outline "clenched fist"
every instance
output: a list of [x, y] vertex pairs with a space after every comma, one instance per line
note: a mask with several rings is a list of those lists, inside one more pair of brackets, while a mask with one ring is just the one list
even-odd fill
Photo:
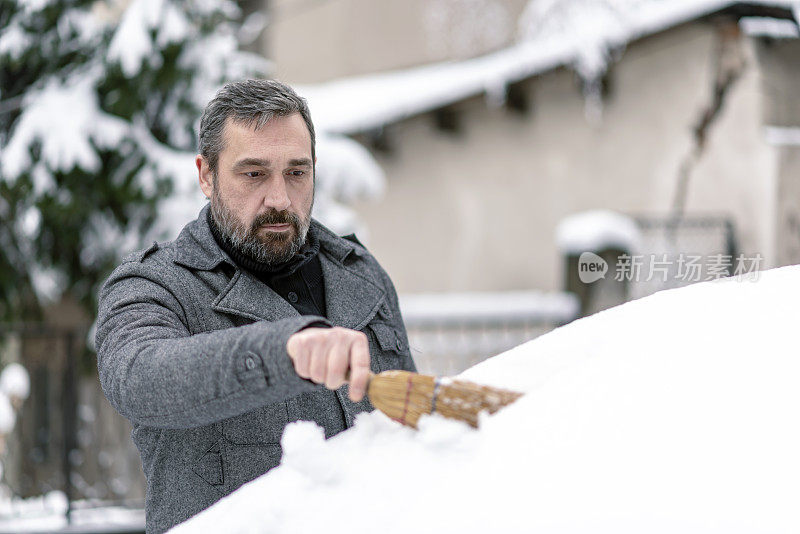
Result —
[[365, 394], [370, 372], [370, 358], [367, 339], [364, 333], [340, 327], [328, 328], [315, 328], [311, 327], [294, 334], [288, 339], [286, 347], [288, 354], [292, 360], [297, 374], [318, 384], [324, 384], [328, 389], [335, 390], [348, 381], [346, 376], [349, 368], [349, 397], [354, 402], [360, 401]]

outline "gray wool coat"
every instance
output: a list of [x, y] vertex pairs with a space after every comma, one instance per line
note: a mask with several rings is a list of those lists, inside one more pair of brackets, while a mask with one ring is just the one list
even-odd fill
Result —
[[373, 372], [398, 369], [415, 370], [393, 285], [385, 272], [363, 246], [337, 236], [316, 221], [312, 222], [319, 236], [328, 318], [301, 315], [285, 300], [247, 271], [240, 269], [216, 243], [208, 226], [205, 207], [197, 219], [186, 226], [174, 242], [154, 245], [126, 258], [101, 288], [96, 338], [99, 377], [106, 397], [119, 412], [133, 423], [132, 437], [141, 454], [143, 469], [147, 479], [146, 517], [147, 533], [162, 532], [194, 515], [237, 488], [278, 465], [281, 455], [280, 439], [285, 426], [293, 420], [314, 420], [325, 426], [333, 410], [344, 414], [346, 425], [351, 426], [357, 413], [373, 409], [367, 399], [355, 404], [347, 398], [347, 385], [332, 393], [297, 376], [284, 347], [290, 335], [317, 322], [363, 331], [368, 337]]

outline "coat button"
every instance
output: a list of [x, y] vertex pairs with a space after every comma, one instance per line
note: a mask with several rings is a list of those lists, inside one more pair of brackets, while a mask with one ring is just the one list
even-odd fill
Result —
[[255, 368], [256, 367], [256, 363], [253, 357], [248, 355], [245, 361], [245, 365], [247, 370], [251, 370]]
[[402, 351], [403, 345], [402, 341], [401, 341], [400, 337], [397, 337], [396, 342], [396, 346], [398, 350], [398, 351]]
[[287, 296], [288, 300], [293, 304], [297, 302], [298, 300], [298, 295], [294, 292], [289, 292]]

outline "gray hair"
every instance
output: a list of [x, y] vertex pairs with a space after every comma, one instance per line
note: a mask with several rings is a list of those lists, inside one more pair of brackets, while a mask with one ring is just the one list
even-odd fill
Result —
[[306, 124], [310, 133], [312, 162], [315, 158], [315, 132], [306, 100], [298, 95], [291, 87], [278, 81], [251, 79], [229, 83], [222, 87], [206, 107], [201, 118], [199, 134], [199, 151], [207, 161], [210, 169], [215, 177], [220, 153], [224, 150], [224, 127], [229, 116], [234, 122], [246, 125], [252, 125], [258, 130], [275, 116], [286, 116], [298, 112]]

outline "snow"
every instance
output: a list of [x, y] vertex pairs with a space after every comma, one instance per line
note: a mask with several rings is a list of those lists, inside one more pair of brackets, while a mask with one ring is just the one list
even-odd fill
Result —
[[540, 321], [544, 320], [560, 323], [568, 322], [576, 317], [580, 308], [579, 300], [572, 293], [548, 293], [536, 291], [519, 291], [515, 292], [484, 292], [405, 294], [400, 295], [400, 304], [405, 323], [409, 326], [416, 324], [476, 322], [490, 322], [495, 324], [506, 321]]
[[488, 91], [496, 91], [497, 86], [557, 67], [569, 59], [569, 54], [560, 50], [537, 50], [535, 46], [524, 43], [486, 56], [459, 62], [448, 62], [399, 71], [341, 79], [316, 85], [295, 86], [298, 93], [308, 99], [315, 125], [328, 133], [345, 134], [369, 130]]
[[65, 513], [67, 509], [66, 495], [60, 491], [52, 491], [44, 495], [23, 499], [17, 498], [0, 501], [0, 533], [45, 532], [77, 532], [142, 532], [144, 528], [144, 510], [136, 509], [83, 500], [72, 501], [71, 524], [67, 524]]
[[317, 160], [315, 168], [316, 184], [316, 195], [313, 213], [314, 217], [338, 234], [358, 233], [361, 237], [366, 235], [366, 229], [354, 210], [347, 206], [357, 201], [380, 199], [385, 190], [386, 178], [382, 169], [363, 146], [349, 138], [343, 136], [329, 135], [323, 132], [317, 137], [316, 154]]
[[30, 382], [28, 373], [24, 367], [17, 363], [11, 363], [4, 368], [0, 374], [0, 392], [8, 397], [23, 400], [28, 397], [30, 390]]
[[[476, 58], [455, 62], [444, 62], [403, 70], [345, 78], [324, 83], [297, 87], [299, 93], [308, 98], [316, 124], [330, 133], [353, 133], [367, 131], [486, 92], [491, 101], [501, 100], [507, 85], [563, 65], [571, 66], [588, 81], [602, 75], [613, 55], [631, 41], [669, 28], [735, 4], [732, 0], [530, 0], [520, 19], [517, 42], [507, 48]], [[791, 0], [761, 0], [753, 3], [790, 8], [796, 6]]]
[[556, 228], [556, 239], [559, 249], [565, 254], [579, 255], [584, 252], [598, 252], [609, 249], [617, 249], [630, 252], [638, 249], [641, 238], [639, 230], [634, 220], [627, 216], [609, 210], [592, 210], [571, 215], [563, 219]]
[[800, 317], [795, 296], [800, 289], [800, 266], [763, 272], [758, 281], [728, 279], [662, 292], [573, 322], [468, 370], [461, 377], [526, 392], [522, 399], [491, 417], [482, 418], [480, 431], [437, 417], [423, 418], [419, 432], [401, 426], [377, 412], [358, 416], [355, 427], [326, 441], [313, 422], [291, 423], [283, 435], [284, 456], [281, 465], [173, 530], [178, 534], [222, 530], [233, 533], [326, 531], [331, 533], [484, 532], [634, 533], [647, 532], [798, 532], [800, 522], [795, 506], [800, 498], [800, 426], [793, 424], [800, 401], [800, 361], [796, 356], [796, 326]]
[[763, 131], [765, 140], [768, 144], [776, 146], [800, 146], [800, 127], [790, 127], [766, 126]]
[[767, 37], [775, 39], [791, 39], [800, 37], [800, 29], [796, 22], [788, 20], [763, 17], [746, 17], [739, 20], [739, 25], [745, 34], [752, 37]]
[[[0, 155], [0, 163], [7, 178], [16, 178], [33, 164], [28, 148], [38, 140], [41, 144], [41, 160], [52, 170], [68, 171], [75, 167], [91, 170], [99, 169], [100, 161], [92, 143], [101, 147], [111, 147], [117, 145], [129, 129], [125, 121], [100, 111], [95, 90], [95, 80], [91, 73], [82, 73], [74, 76], [64, 84], [52, 78], [42, 90], [28, 95], [25, 99], [25, 108], [5, 148]], [[48, 190], [55, 186], [48, 182], [37, 184], [39, 190]]]
[[13, 20], [10, 24], [0, 32], [0, 56], [7, 55], [12, 59], [18, 59], [24, 51], [33, 41], [32, 37], [28, 34], [17, 24]]
[[347, 137], [327, 135], [323, 134], [317, 138], [316, 157], [316, 175], [321, 181], [317, 190], [343, 203], [351, 203], [355, 201], [380, 197], [385, 191], [385, 175], [382, 169], [363, 146]]
[[[10, 399], [4, 392], [0, 392], [0, 445], [2, 445], [2, 436], [8, 435], [12, 431], [16, 421], [16, 415]], [[0, 446], [0, 452], [2, 452], [5, 447]]]
[[53, 2], [50, 0], [24, 0], [19, 2], [19, 5], [22, 7], [24, 12], [28, 13], [32, 12], [41, 11]]
[[[164, 0], [134, 0], [125, 11], [110, 44], [108, 54], [109, 60], [119, 62], [123, 72], [128, 77], [134, 77], [141, 69], [144, 62], [150, 62], [154, 67], [160, 65], [163, 60], [157, 52], [156, 44], [161, 48], [170, 43], [185, 39], [190, 32], [190, 26], [184, 15], [172, 2]], [[151, 38], [151, 32], [156, 32], [156, 43]]]

